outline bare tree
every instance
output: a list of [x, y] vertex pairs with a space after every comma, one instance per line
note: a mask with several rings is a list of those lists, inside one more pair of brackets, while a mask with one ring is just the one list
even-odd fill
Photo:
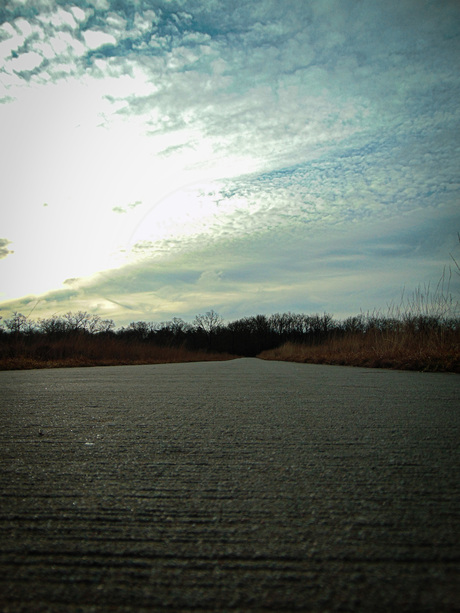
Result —
[[85, 332], [91, 334], [110, 331], [115, 325], [112, 320], [102, 320], [100, 316], [90, 314], [85, 311], [79, 311], [75, 313], [69, 312], [65, 314], [63, 318], [67, 331], [74, 332]]
[[141, 340], [145, 340], [150, 337], [153, 333], [157, 331], [160, 325], [142, 321], [138, 321], [136, 322], [131, 322], [127, 327], [123, 328], [119, 331], [120, 334], [134, 337]]
[[76, 332], [79, 331], [85, 331], [89, 322], [90, 316], [87, 312], [79, 311], [75, 313], [70, 312], [66, 313], [63, 317], [66, 323], [66, 327], [68, 331]]
[[12, 317], [10, 319], [4, 320], [4, 324], [6, 328], [9, 332], [17, 334], [22, 333], [26, 333], [31, 331], [31, 326], [28, 321], [26, 316], [18, 312], [14, 312]]
[[108, 333], [113, 331], [115, 327], [115, 323], [113, 320], [109, 319], [103, 320], [102, 319], [99, 321], [97, 333]]
[[67, 322], [61, 317], [54, 315], [47, 318], [42, 318], [38, 320], [38, 331], [43, 334], [60, 335], [66, 332], [67, 328]]
[[196, 316], [193, 323], [196, 328], [205, 332], [209, 335], [213, 334], [221, 326], [223, 322], [223, 318], [212, 309], [204, 314], [200, 314]]

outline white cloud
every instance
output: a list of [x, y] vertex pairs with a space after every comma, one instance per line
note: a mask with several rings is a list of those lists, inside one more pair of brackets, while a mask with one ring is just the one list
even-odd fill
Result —
[[70, 10], [75, 20], [80, 23], [86, 20], [86, 15], [84, 11], [84, 10], [79, 7], [71, 7]]
[[4, 61], [5, 59], [10, 57], [12, 52], [17, 50], [23, 43], [26, 38], [17, 34], [10, 24], [3, 24], [1, 27], [2, 37], [3, 39], [0, 43], [0, 58]]
[[49, 23], [56, 28], [60, 29], [64, 26], [74, 29], [78, 26], [74, 15], [71, 13], [59, 7], [56, 12], [51, 15], [49, 19]]
[[36, 51], [41, 54], [44, 58], [49, 60], [55, 57], [58, 53], [58, 52], [50, 40], [49, 42], [36, 42], [35, 47]]
[[18, 58], [12, 59], [6, 63], [7, 70], [17, 72], [29, 71], [33, 70], [37, 67], [42, 63], [43, 59], [41, 55], [35, 52], [22, 53]]
[[0, 27], [0, 36], [2, 40], [8, 38], [14, 37], [17, 34], [11, 23], [7, 22], [4, 22]]
[[27, 38], [32, 34], [32, 30], [31, 26], [29, 22], [22, 18], [19, 18], [14, 21], [14, 26], [15, 28], [19, 33], [21, 35], [26, 39]]
[[101, 31], [95, 30], [85, 30], [82, 34], [86, 44], [89, 48], [93, 50], [107, 44], [116, 44], [116, 40], [114, 36], [110, 34]]
[[[51, 48], [55, 57], [59, 58], [67, 56], [68, 60], [84, 55], [86, 52], [84, 45], [69, 33], [65, 32], [61, 32], [55, 36], [50, 37], [46, 43], [44, 43], [44, 52], [49, 55], [49, 48]], [[39, 45], [39, 49], [43, 48]], [[70, 65], [69, 68], [73, 68]]]

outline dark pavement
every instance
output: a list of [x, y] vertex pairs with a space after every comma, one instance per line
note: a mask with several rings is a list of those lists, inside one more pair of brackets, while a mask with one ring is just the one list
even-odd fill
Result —
[[459, 472], [460, 376], [451, 374], [434, 374], [272, 362], [244, 359], [226, 362], [0, 372], [0, 611], [11, 612], [276, 611], [460, 611], [460, 476]]

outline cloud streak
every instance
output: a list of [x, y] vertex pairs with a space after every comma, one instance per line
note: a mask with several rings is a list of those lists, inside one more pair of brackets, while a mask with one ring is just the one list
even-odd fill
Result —
[[11, 244], [11, 240], [10, 242], [9, 240], [4, 238], [0, 238], [0, 259], [6, 258], [8, 255], [14, 253], [14, 251], [8, 249], [8, 245]]

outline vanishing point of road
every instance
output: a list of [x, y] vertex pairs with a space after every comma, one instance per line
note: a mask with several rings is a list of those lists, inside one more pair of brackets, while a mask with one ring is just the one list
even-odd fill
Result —
[[239, 359], [224, 362], [0, 372], [0, 609], [2, 613], [67, 612], [77, 613], [171, 611], [364, 611], [425, 612], [460, 611], [460, 477], [459, 470], [460, 376], [453, 374], [420, 373]]

